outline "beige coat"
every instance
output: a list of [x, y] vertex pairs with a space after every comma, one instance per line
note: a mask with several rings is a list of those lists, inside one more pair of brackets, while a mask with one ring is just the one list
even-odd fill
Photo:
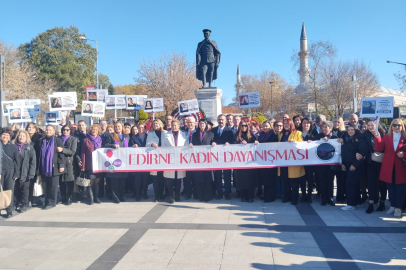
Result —
[[[156, 143], [157, 144], [159, 143], [159, 139], [155, 131], [149, 131], [148, 134], [146, 143], [146, 147], [152, 147], [152, 143]], [[152, 171], [151, 170], [150, 175], [157, 175], [157, 171]], [[162, 134], [161, 138], [166, 132], [167, 131], [162, 131], [161, 136]], [[161, 143], [162, 145], [162, 142]]]
[[[172, 131], [170, 131], [166, 133], [162, 133], [161, 146], [164, 147], [171, 147], [175, 146], [174, 140], [173, 136]], [[178, 135], [178, 139], [177, 146], [188, 146], [188, 141], [186, 135], [186, 134], [181, 131], [179, 131]], [[175, 178], [175, 171], [164, 171], [163, 177], [167, 178]], [[177, 171], [177, 175], [178, 179], [186, 177], [186, 171]]]

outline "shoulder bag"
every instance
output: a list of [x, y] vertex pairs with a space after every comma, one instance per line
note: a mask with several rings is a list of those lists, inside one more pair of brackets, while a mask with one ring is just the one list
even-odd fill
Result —
[[374, 152], [371, 155], [371, 160], [376, 162], [381, 163], [383, 162], [384, 153], [380, 152], [376, 152], [378, 151]]
[[4, 209], [8, 207], [10, 205], [12, 196], [12, 190], [8, 190], [4, 191], [2, 186], [0, 183], [0, 209]]
[[81, 186], [86, 187], [90, 186], [90, 179], [88, 179], [86, 178], [86, 174], [84, 172], [80, 172], [79, 176], [77, 177], [75, 181], [78, 186]]

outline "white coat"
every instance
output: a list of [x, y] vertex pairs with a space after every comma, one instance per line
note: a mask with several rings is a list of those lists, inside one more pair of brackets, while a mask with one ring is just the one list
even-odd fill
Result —
[[[159, 143], [159, 139], [155, 131], [149, 131], [148, 134], [146, 144], [145, 148], [146, 147], [152, 147], [152, 143], [160, 144]], [[161, 136], [161, 145], [162, 143], [162, 138], [163, 138], [166, 131], [162, 131]], [[150, 175], [157, 175], [157, 171], [152, 171], [151, 170]]]
[[[174, 140], [173, 136], [172, 131], [170, 131], [166, 133], [162, 133], [161, 146], [171, 147], [175, 146]], [[188, 146], [188, 141], [186, 136], [183, 132], [179, 130], [178, 135], [178, 139], [177, 146]], [[167, 178], [175, 178], [175, 171], [164, 171], [163, 177]], [[186, 177], [186, 171], [177, 171], [177, 175], [178, 179]]]

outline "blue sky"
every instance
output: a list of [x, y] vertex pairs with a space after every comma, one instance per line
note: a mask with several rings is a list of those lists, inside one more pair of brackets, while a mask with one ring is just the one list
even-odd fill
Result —
[[54, 27], [67, 27], [74, 25], [89, 38], [98, 40], [99, 49], [99, 72], [107, 74], [114, 85], [134, 83], [139, 65], [143, 58], [157, 59], [162, 53], [181, 52], [186, 53], [190, 62], [194, 60], [197, 43], [203, 39], [201, 29], [208, 28], [212, 30], [211, 38], [217, 42], [222, 54], [219, 77], [215, 85], [223, 90], [227, 102], [231, 102], [234, 91], [237, 64], [239, 61], [242, 74], [258, 74], [267, 69], [279, 73], [288, 83], [297, 84], [299, 77], [290, 60], [292, 51], [299, 48], [299, 42], [302, 20], [305, 20], [308, 41], [329, 40], [338, 48], [338, 60], [364, 60], [377, 75], [379, 81], [382, 86], [398, 89], [399, 85], [392, 74], [402, 69], [399, 65], [387, 64], [386, 59], [406, 63], [406, 37], [405, 33], [406, 19], [404, 12], [406, 8], [406, 0], [376, 0], [306, 1], [297, 0], [263, 1], [210, 1], [172, 1], [168, 0], [154, 1], [111, 1], [103, 0], [35, 1], [21, 0], [19, 1], [3, 1], [0, 19], [0, 39], [17, 45], [29, 41], [39, 33]]

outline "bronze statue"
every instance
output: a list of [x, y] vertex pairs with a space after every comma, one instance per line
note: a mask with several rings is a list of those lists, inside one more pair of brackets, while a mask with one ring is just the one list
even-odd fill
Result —
[[196, 78], [204, 83], [202, 88], [206, 88], [206, 83], [208, 83], [210, 88], [212, 86], [212, 82], [217, 79], [217, 69], [219, 65], [220, 61], [221, 54], [215, 41], [210, 39], [211, 30], [205, 28], [203, 31], [205, 39], [198, 43], [196, 54]]

